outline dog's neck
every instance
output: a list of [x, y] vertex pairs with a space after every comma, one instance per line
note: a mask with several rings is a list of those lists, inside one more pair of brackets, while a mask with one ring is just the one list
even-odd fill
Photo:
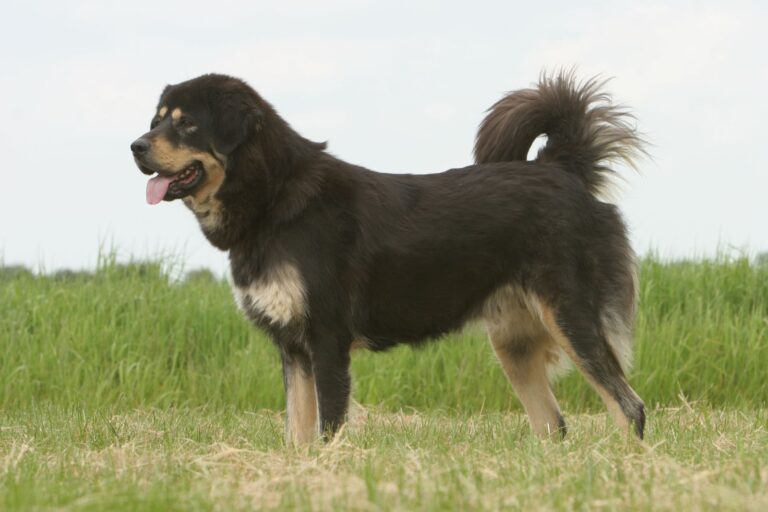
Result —
[[[324, 151], [326, 145], [312, 142], [302, 137], [288, 126], [284, 121], [275, 114], [276, 119], [271, 130], [260, 130], [228, 157], [224, 181], [212, 198], [216, 216], [200, 214], [187, 204], [195, 213], [204, 234], [211, 244], [222, 250], [229, 250], [249, 235], [254, 236], [264, 229], [287, 222], [299, 215], [320, 191], [322, 184], [322, 173], [317, 171], [316, 167], [319, 161], [328, 156]], [[313, 167], [316, 172], [309, 172]]]

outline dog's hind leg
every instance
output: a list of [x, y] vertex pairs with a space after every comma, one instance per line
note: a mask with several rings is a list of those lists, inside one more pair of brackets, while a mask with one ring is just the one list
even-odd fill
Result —
[[318, 438], [319, 432], [317, 418], [317, 403], [314, 376], [309, 356], [301, 350], [282, 351], [283, 375], [286, 397], [286, 443], [297, 445], [309, 443]]
[[580, 301], [572, 301], [556, 309], [542, 304], [542, 319], [555, 341], [566, 351], [599, 394], [619, 426], [628, 432], [632, 426], [640, 439], [644, 436], [645, 418], [644, 404], [637, 394], [628, 383], [617, 356], [605, 337], [604, 330], [597, 319], [591, 320], [594, 316]]
[[505, 373], [513, 387], [526, 411], [531, 427], [535, 433], [541, 437], [565, 436], [567, 428], [550, 385], [547, 373], [547, 366], [549, 355], [548, 347], [554, 344], [547, 336], [537, 338], [531, 337], [527, 338], [509, 339], [494, 333], [489, 329], [489, 335], [492, 345]]
[[566, 436], [566, 425], [552, 390], [548, 376], [548, 369], [552, 362], [553, 356], [558, 357], [556, 345], [541, 321], [537, 305], [527, 300], [527, 296], [516, 288], [509, 287], [499, 290], [486, 304], [483, 316], [491, 344], [502, 367], [526, 411], [531, 427], [535, 433], [541, 437]]

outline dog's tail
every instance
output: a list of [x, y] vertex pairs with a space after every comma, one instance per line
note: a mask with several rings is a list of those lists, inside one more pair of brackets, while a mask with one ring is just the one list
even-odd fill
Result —
[[529, 149], [539, 135], [547, 135], [547, 142], [539, 151], [537, 161], [558, 163], [568, 171], [576, 174], [593, 195], [604, 191], [613, 172], [609, 164], [621, 161], [634, 168], [637, 157], [644, 154], [644, 141], [635, 129], [632, 115], [623, 108], [612, 104], [610, 96], [601, 90], [606, 82], [594, 79], [579, 83], [572, 72], [563, 71], [553, 76], [542, 74], [536, 87], [511, 92], [492, 106], [479, 128], [474, 149], [476, 163], [485, 163], [526, 160]]

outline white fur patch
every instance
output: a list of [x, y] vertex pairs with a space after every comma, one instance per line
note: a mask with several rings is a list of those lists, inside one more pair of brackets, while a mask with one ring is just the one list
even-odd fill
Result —
[[271, 323], [284, 326], [295, 320], [300, 319], [306, 316], [306, 293], [302, 278], [297, 268], [290, 263], [283, 263], [273, 268], [246, 287], [233, 286], [233, 291], [237, 303], [242, 310], [247, 313], [255, 313], [267, 317]]

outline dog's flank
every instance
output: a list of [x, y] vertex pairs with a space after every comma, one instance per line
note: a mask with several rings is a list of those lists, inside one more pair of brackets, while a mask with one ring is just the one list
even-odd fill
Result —
[[[353, 348], [384, 350], [401, 343], [418, 344], [459, 328], [469, 319], [483, 319], [499, 361], [526, 409], [534, 432], [542, 436], [563, 435], [567, 429], [548, 380], [568, 355], [595, 388], [622, 427], [632, 426], [641, 438], [645, 420], [643, 404], [627, 382], [636, 299], [634, 258], [618, 208], [597, 198], [615, 159], [634, 157], [641, 145], [624, 112], [611, 106], [595, 80], [579, 86], [571, 74], [543, 77], [538, 87], [512, 93], [493, 106], [479, 131], [476, 146], [477, 165], [430, 175], [384, 175], [341, 161], [294, 131], [267, 102], [241, 80], [221, 75], [206, 75], [165, 89], [150, 130], [131, 146], [137, 163], [144, 174], [157, 174], [147, 191], [153, 202], [183, 198], [213, 245], [229, 253], [235, 295], [247, 318], [270, 334], [281, 353], [287, 401], [286, 439], [296, 443], [334, 434], [345, 421], [351, 386], [350, 353]], [[543, 133], [549, 138], [535, 162], [524, 161], [533, 140]]]

